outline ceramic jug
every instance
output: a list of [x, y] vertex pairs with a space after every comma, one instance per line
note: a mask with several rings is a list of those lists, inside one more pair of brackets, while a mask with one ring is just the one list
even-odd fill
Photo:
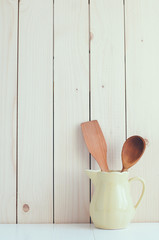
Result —
[[[138, 177], [128, 179], [128, 171], [122, 172], [116, 171], [104, 172], [92, 170], [86, 170], [87, 175], [88, 175], [95, 187], [93, 197], [91, 201], [90, 208], [90, 215], [92, 220], [94, 224], [97, 228], [108, 229], [115, 229], [126, 228], [127, 226], [134, 217], [135, 211], [139, 204], [144, 194], [145, 188], [144, 180]], [[136, 205], [134, 207], [130, 191], [130, 182], [135, 180], [139, 180], [142, 184], [143, 188], [142, 187], [142, 192]]]

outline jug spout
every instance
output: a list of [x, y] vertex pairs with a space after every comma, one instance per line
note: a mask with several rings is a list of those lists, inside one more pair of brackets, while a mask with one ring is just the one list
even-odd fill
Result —
[[91, 180], [94, 185], [96, 184], [97, 178], [97, 172], [98, 174], [99, 170], [85, 170], [85, 171], [87, 175]]

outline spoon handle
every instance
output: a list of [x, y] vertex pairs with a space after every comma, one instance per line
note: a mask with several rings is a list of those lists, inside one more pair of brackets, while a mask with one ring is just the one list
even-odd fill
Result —
[[121, 171], [122, 172], [126, 171], [128, 170], [124, 168], [124, 165]]

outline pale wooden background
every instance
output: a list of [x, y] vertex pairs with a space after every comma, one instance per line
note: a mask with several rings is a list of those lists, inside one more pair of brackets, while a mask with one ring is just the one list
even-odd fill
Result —
[[[80, 123], [92, 119], [98, 119], [105, 135], [108, 147], [108, 164], [111, 169], [121, 169], [121, 147], [127, 136], [139, 134], [150, 141], [142, 160], [129, 172], [131, 176], [137, 175], [143, 177], [146, 183], [146, 192], [143, 200], [136, 214], [134, 221], [139, 222], [159, 221], [159, 164], [158, 155], [159, 133], [159, 96], [158, 92], [159, 82], [159, 0], [124, 0], [92, 0], [43, 0], [0, 0], [0, 223], [60, 223], [89, 222], [89, 212], [90, 188], [89, 181], [84, 172], [86, 168], [97, 168], [94, 159], [90, 159], [81, 134]], [[137, 182], [132, 185], [132, 192], [135, 202], [141, 189]]]

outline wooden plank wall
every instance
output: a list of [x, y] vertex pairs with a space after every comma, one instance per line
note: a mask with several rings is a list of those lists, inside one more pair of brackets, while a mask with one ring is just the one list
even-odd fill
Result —
[[[92, 0], [90, 3], [90, 20], [91, 42], [90, 46], [91, 52], [91, 119], [98, 119], [107, 142], [107, 154], [108, 164], [110, 169], [120, 169], [121, 167], [120, 154], [123, 142], [125, 141], [125, 89], [124, 66], [124, 29], [123, 6], [123, 2], [120, 0]], [[96, 161], [92, 158], [92, 169], [98, 168]]]
[[[89, 181], [84, 172], [85, 168], [98, 168], [93, 158], [90, 162], [88, 153], [81, 134], [80, 123], [92, 119], [97, 119], [101, 125], [108, 144], [108, 162], [110, 169], [121, 169], [121, 147], [127, 136], [139, 134], [150, 141], [145, 154], [141, 160], [130, 172], [131, 176], [137, 175], [143, 177], [146, 182], [146, 191], [145, 196], [138, 210], [134, 222], [159, 221], [159, 192], [157, 185], [159, 178], [158, 169], [157, 148], [159, 140], [158, 88], [159, 36], [158, 24], [159, 20], [159, 2], [155, 0], [89, 0], [19, 0], [0, 0], [0, 223], [72, 223], [89, 222], [89, 211], [90, 189]], [[139, 195], [140, 184], [134, 183], [132, 187], [132, 191], [135, 203]]]
[[18, 1], [0, 0], [0, 223], [16, 223], [16, 123], [17, 119], [16, 115], [17, 109], [17, 34], [18, 12]]
[[83, 170], [89, 168], [89, 156], [83, 140], [80, 127], [80, 123], [89, 120], [89, 36], [88, 13], [88, 2], [85, 0], [67, 0], [57, 0], [54, 5], [54, 88], [54, 174], [54, 208], [55, 212], [54, 217], [55, 223], [89, 222], [89, 216], [88, 210], [89, 206], [89, 181]]
[[51, 223], [53, 220], [53, 141], [53, 60], [53, 3], [49, 0], [24, 0], [20, 2], [19, 11], [19, 66], [18, 89], [18, 200], [18, 223]]
[[[135, 134], [138, 134], [148, 139], [149, 143], [145, 153], [141, 161], [131, 169], [131, 175], [136, 175], [141, 176], [145, 179], [146, 185], [146, 190], [145, 195], [136, 215], [135, 220], [141, 222], [159, 221], [159, 189], [158, 185], [159, 181], [159, 176], [158, 172], [159, 166], [158, 156], [159, 130], [159, 96], [158, 92], [159, 80], [159, 65], [158, 67], [159, 59], [159, 30], [158, 26], [159, 18], [159, 2], [156, 0], [133, 0], [135, 1], [127, 0], [125, 5], [126, 15], [126, 69], [127, 91], [127, 128], [128, 136]], [[136, 199], [140, 189], [136, 189], [134, 185], [133, 194]]]

